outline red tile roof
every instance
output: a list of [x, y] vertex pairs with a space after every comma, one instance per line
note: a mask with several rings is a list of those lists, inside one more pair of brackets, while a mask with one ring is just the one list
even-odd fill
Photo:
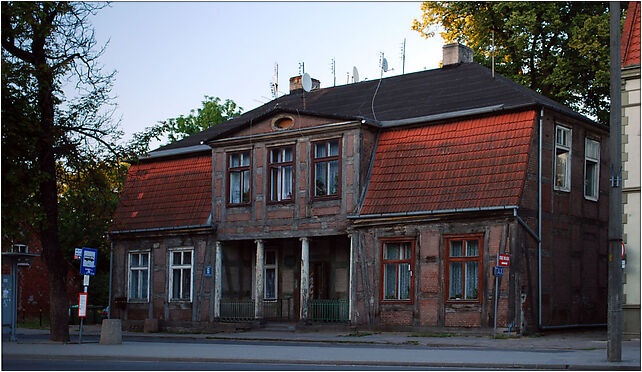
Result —
[[375, 161], [366, 197], [360, 215], [432, 211], [467, 208], [513, 206], [518, 205], [525, 180], [529, 148], [535, 120], [535, 110], [465, 120], [414, 128], [388, 131], [381, 134], [376, 150]]
[[628, 7], [625, 23], [621, 40], [621, 46], [622, 66], [640, 64], [641, 58], [641, 50], [640, 43], [641, 45], [640, 22], [640, 2], [634, 1], [630, 1]]
[[114, 218], [110, 231], [164, 228], [201, 225], [206, 224], [211, 210], [211, 154], [178, 159], [162, 160], [131, 165], [127, 178]]

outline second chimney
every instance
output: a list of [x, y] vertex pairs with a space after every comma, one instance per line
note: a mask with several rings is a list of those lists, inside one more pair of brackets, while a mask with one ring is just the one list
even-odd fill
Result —
[[449, 44], [443, 46], [443, 59], [442, 64], [444, 67], [449, 65], [453, 65], [463, 63], [471, 63], [473, 60], [473, 50], [465, 45], [457, 43]]

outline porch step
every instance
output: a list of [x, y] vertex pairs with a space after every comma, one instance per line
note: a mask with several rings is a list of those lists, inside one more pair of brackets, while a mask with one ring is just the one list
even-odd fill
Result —
[[267, 322], [261, 330], [266, 331], [273, 331], [290, 332], [294, 332], [296, 329], [296, 325], [292, 323], [279, 323]]

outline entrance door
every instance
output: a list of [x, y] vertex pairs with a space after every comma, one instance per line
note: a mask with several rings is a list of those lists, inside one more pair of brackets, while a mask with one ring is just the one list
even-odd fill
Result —
[[329, 265], [325, 262], [315, 262], [310, 264], [310, 299], [329, 299]]

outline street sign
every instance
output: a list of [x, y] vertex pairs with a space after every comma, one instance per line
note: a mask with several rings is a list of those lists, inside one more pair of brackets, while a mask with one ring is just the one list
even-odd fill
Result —
[[499, 254], [498, 259], [498, 265], [502, 267], [506, 267], [510, 266], [510, 255]]
[[97, 250], [90, 248], [82, 248], [81, 268], [80, 273], [83, 275], [95, 275], [96, 271]]
[[79, 318], [86, 317], [87, 303], [87, 293], [79, 293], [79, 297], [78, 316]]
[[493, 266], [493, 270], [494, 276], [495, 276], [499, 277], [504, 275], [504, 267], [499, 266], [495, 266], [494, 268]]
[[77, 260], [81, 258], [82, 256], [82, 248], [75, 248], [74, 255], [74, 259]]
[[212, 276], [212, 272], [213, 272], [212, 266], [209, 265], [205, 267], [205, 272], [204, 276], [206, 277], [210, 277]]

